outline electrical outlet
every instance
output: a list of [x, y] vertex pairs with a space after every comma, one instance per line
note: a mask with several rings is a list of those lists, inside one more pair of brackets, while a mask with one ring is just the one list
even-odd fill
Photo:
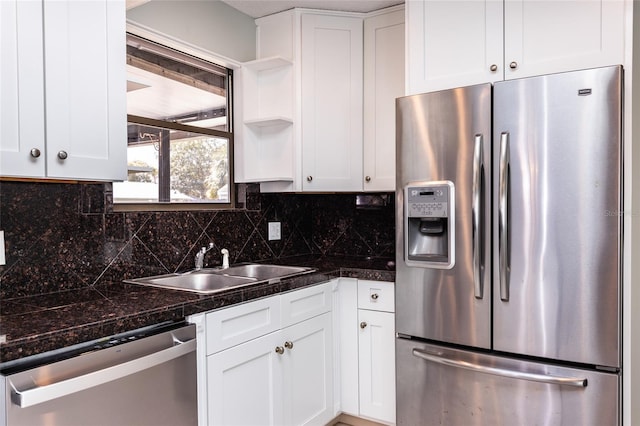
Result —
[[268, 225], [268, 239], [269, 241], [276, 240], [280, 240], [281, 238], [281, 223], [279, 222], [269, 222]]
[[6, 264], [5, 255], [5, 248], [4, 235], [4, 231], [0, 231], [0, 265], [4, 265]]

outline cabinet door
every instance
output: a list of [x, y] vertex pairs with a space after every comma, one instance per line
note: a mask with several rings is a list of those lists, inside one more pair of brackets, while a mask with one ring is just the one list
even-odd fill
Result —
[[325, 425], [334, 417], [333, 408], [333, 364], [332, 319], [331, 313], [326, 313], [286, 328], [281, 331], [283, 340], [279, 344], [287, 348], [283, 358], [284, 362], [284, 425]]
[[499, 80], [503, 80], [503, 2], [492, 0], [466, 0], [458, 1], [436, 0], [414, 0], [405, 2], [407, 23], [407, 44], [406, 95], [414, 94]]
[[127, 136], [126, 131], [125, 4], [123, 0], [72, 1], [44, 0], [45, 80], [46, 98], [47, 158], [47, 173], [48, 177], [81, 179], [120, 180], [126, 179], [126, 162]]
[[363, 91], [362, 74], [363, 66], [362, 62], [363, 48], [362, 19], [358, 18], [325, 15], [303, 14], [301, 18], [302, 25], [301, 34], [302, 148], [302, 187], [304, 191], [362, 190], [362, 95]]
[[335, 368], [338, 370], [340, 406], [342, 412], [355, 416], [359, 416], [358, 339], [359, 332], [358, 323], [358, 280], [351, 278], [340, 278], [338, 285], [338, 302], [334, 307], [334, 333], [338, 356]]
[[276, 332], [209, 356], [207, 360], [208, 406], [208, 424], [228, 426], [263, 425], [283, 425], [282, 409], [283, 405], [282, 392], [282, 371], [284, 354], [277, 353], [275, 349], [282, 346], [284, 342], [280, 332]]
[[363, 190], [368, 191], [395, 191], [395, 98], [404, 95], [404, 42], [405, 36], [404, 9], [388, 13], [377, 15], [364, 20], [364, 124], [363, 129], [364, 159], [363, 168], [364, 175]]
[[[44, 68], [42, 56], [43, 48], [42, 32], [43, 28], [41, 3], [33, 1], [2, 0], [0, 4], [0, 51], [1, 55], [0, 66], [0, 176], [26, 176], [43, 177], [45, 172], [44, 101]], [[30, 152], [34, 149], [40, 151], [39, 155], [34, 151], [33, 157]]]
[[607, 0], [556, 1], [550, 0], [511, 0], [505, 2], [505, 79], [516, 78], [611, 65], [622, 64], [624, 57], [624, 2]]
[[394, 317], [393, 313], [364, 310], [360, 309], [358, 314], [360, 327], [359, 342], [359, 377], [360, 399], [360, 415], [386, 422], [395, 423], [395, 338]]

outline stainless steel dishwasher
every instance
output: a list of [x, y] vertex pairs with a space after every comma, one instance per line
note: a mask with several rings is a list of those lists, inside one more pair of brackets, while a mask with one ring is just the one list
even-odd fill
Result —
[[166, 323], [149, 327], [19, 361], [0, 364], [0, 401], [4, 401], [4, 409], [0, 410], [0, 426], [39, 425], [197, 425], [196, 351], [195, 325]]

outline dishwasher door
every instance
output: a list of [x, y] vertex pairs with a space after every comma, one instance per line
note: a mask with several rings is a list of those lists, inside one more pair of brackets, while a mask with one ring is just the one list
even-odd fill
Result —
[[197, 425], [196, 346], [194, 325], [182, 326], [143, 337], [132, 335], [110, 339], [91, 350], [69, 358], [12, 373], [3, 371], [3, 388], [0, 392], [5, 394], [5, 418], [0, 420], [10, 426], [35, 425]]

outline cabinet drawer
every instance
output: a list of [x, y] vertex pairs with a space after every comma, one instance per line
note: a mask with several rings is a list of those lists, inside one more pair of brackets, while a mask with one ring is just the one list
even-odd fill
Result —
[[282, 328], [286, 327], [332, 310], [332, 295], [330, 282], [324, 284], [310, 287], [282, 294]]
[[280, 296], [275, 296], [212, 312], [206, 315], [207, 345], [207, 354], [212, 354], [224, 349], [231, 347], [280, 329]]
[[358, 283], [358, 309], [365, 309], [390, 312], [394, 312], [394, 283], [390, 282], [377, 281], [359, 280]]

